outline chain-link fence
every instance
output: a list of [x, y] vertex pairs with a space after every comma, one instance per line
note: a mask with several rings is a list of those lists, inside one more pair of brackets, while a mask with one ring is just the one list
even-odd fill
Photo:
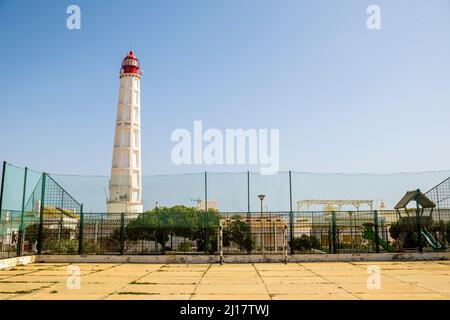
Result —
[[[449, 183], [448, 172], [384, 175], [324, 175], [289, 172], [280, 173], [274, 176], [262, 176], [255, 173], [209, 173], [143, 177], [145, 212], [131, 215], [104, 212], [106, 205], [107, 177], [77, 177], [42, 173], [4, 163], [0, 199], [0, 255], [4, 257], [41, 253], [55, 254], [254, 254], [341, 253], [417, 251], [442, 251], [448, 248], [450, 233]], [[431, 189], [426, 195], [437, 205], [433, 210], [417, 211], [414, 207], [403, 211], [390, 210], [406, 191], [419, 188], [423, 190]]]
[[3, 216], [0, 225], [2, 229], [1, 248], [3, 258], [24, 254], [145, 254], [257, 254], [340, 253], [417, 252], [420, 246], [425, 251], [446, 251], [450, 242], [450, 215], [448, 211], [437, 220], [436, 211], [427, 210], [419, 214], [421, 238], [418, 234], [416, 211], [412, 210], [400, 216], [396, 211], [389, 210], [379, 211], [356, 211], [334, 212], [321, 211], [301, 212], [268, 212], [222, 213], [211, 209], [207, 212], [187, 207], [182, 206], [173, 208], [157, 208], [134, 217], [123, 214], [83, 213], [77, 218], [70, 218], [61, 213], [57, 216], [46, 216], [41, 223], [39, 217], [29, 217], [24, 220], [22, 249], [18, 251], [20, 232], [20, 212], [9, 212]]

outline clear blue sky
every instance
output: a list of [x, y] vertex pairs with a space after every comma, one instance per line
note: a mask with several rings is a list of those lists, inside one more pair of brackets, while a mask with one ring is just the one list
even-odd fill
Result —
[[[187, 1], [0, 1], [0, 56], [2, 63], [0, 82], [0, 159], [22, 166], [65, 174], [109, 175], [119, 80], [119, 66], [124, 55], [131, 47], [140, 59], [144, 74], [142, 80], [142, 158], [144, 175], [205, 171], [247, 171], [245, 166], [226, 167], [176, 166], [170, 161], [170, 133], [177, 128], [192, 128], [194, 120], [202, 120], [206, 128], [280, 128], [280, 169], [319, 172], [392, 172], [440, 170], [450, 168], [448, 141], [450, 134], [450, 4], [448, 0], [418, 1], [351, 0], [329, 1], [269, 0]], [[372, 32], [366, 28], [366, 7], [371, 4], [380, 5], [382, 17], [382, 30]], [[66, 6], [76, 4], [82, 8], [82, 30], [67, 30], [66, 25]]]

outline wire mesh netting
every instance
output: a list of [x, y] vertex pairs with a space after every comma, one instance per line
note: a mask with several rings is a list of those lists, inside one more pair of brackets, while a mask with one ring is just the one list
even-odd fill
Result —
[[436, 205], [437, 209], [450, 209], [450, 178], [448, 178], [443, 181], [431, 189], [426, 193], [426, 196], [432, 200]]
[[[265, 176], [250, 172], [236, 173], [206, 173], [143, 177], [144, 212], [133, 214], [106, 213], [108, 178], [99, 176], [93, 177], [48, 174], [14, 166], [5, 163], [2, 182], [0, 228], [0, 250], [2, 257], [40, 253], [55, 254], [242, 254], [335, 253], [418, 251], [446, 251], [450, 240], [449, 172], [437, 172], [383, 175], [349, 175], [282, 172], [272, 176]], [[416, 208], [407, 208], [402, 211], [391, 210], [406, 191], [419, 189], [429, 190], [426, 194], [436, 205], [436, 209], [417, 212]]]
[[3, 169], [2, 178], [0, 221], [0, 244], [2, 257], [11, 257], [19, 255], [34, 254], [38, 252], [38, 246], [45, 247], [56, 245], [54, 239], [64, 240], [63, 234], [76, 227], [78, 221], [77, 217], [82, 212], [82, 206], [74, 199], [55, 181], [49, 175], [26, 168], [21, 168], [5, 163]]

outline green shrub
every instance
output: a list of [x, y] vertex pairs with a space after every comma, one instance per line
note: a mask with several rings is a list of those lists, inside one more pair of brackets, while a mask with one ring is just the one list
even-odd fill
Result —
[[83, 243], [83, 254], [101, 254], [103, 253], [99, 244], [89, 240], [89, 241], [84, 240]]
[[315, 237], [311, 237], [305, 234], [304, 234], [300, 237], [294, 238], [293, 240], [289, 242], [290, 245], [293, 250], [298, 251], [309, 251], [313, 249], [320, 249], [320, 241]]
[[180, 252], [190, 252], [192, 246], [190, 241], [184, 241], [179, 244], [178, 245], [176, 250]]
[[78, 240], [76, 239], [68, 240], [70, 239], [59, 239], [61, 240], [54, 239], [50, 239], [44, 243], [44, 250], [47, 251], [51, 251], [52, 253], [67, 254], [77, 254], [78, 252]]
[[[408, 248], [415, 248], [419, 247], [418, 235], [417, 228], [417, 222], [416, 217], [402, 217], [397, 221], [392, 224], [389, 230], [391, 237], [396, 240], [396, 243], [399, 249]], [[437, 230], [433, 220], [430, 216], [425, 216], [420, 218], [420, 225], [427, 228], [429, 232], [433, 233]], [[427, 244], [424, 238], [422, 236], [422, 245], [424, 248]]]

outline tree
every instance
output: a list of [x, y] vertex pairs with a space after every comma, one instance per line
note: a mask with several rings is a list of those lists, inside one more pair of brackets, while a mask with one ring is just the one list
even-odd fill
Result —
[[[417, 226], [416, 217], [401, 217], [400, 219], [392, 224], [389, 230], [391, 237], [396, 240], [397, 244], [398, 250], [402, 250], [404, 248], [416, 248], [419, 246]], [[420, 225], [427, 228], [429, 232], [434, 233], [436, 230], [433, 220], [430, 216], [424, 216], [420, 218]], [[426, 241], [422, 236], [422, 247], [426, 246]]]
[[301, 237], [297, 237], [293, 239], [290, 243], [290, 246], [294, 249], [292, 250], [305, 251], [309, 251], [312, 249], [320, 249], [320, 241], [315, 237], [311, 237], [305, 234], [302, 234]]
[[232, 243], [237, 245], [241, 250], [243, 249], [250, 252], [254, 246], [254, 242], [251, 236], [251, 229], [250, 224], [246, 222], [241, 220], [241, 216], [237, 215], [231, 217], [231, 222], [228, 223], [226, 228], [223, 231], [223, 245], [228, 246]]
[[146, 240], [158, 242], [164, 250], [169, 239], [169, 235], [182, 237], [186, 239], [196, 241], [197, 245], [197, 251], [206, 251], [210, 252], [215, 249], [211, 244], [211, 236], [217, 232], [220, 221], [220, 213], [213, 209], [209, 209], [208, 212], [180, 205], [170, 207], [158, 207], [140, 214], [136, 219], [129, 222], [125, 228], [125, 238], [130, 241]]

